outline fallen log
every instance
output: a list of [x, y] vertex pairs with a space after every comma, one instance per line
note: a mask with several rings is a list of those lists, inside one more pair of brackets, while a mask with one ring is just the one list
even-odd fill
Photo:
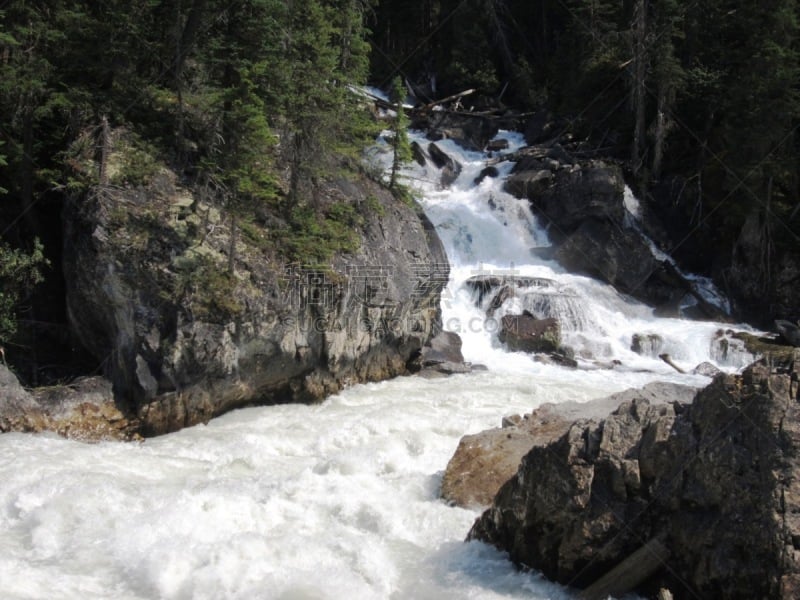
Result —
[[654, 538], [625, 559], [605, 575], [581, 592], [577, 597], [581, 600], [604, 600], [610, 596], [619, 597], [632, 591], [665, 565], [671, 553], [659, 538]]
[[678, 372], [685, 375], [686, 372], [674, 363], [669, 354], [664, 353], [659, 355], [659, 358]]

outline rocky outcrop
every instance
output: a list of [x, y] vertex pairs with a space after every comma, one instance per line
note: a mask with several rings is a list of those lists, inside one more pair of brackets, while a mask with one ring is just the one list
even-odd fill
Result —
[[642, 547], [656, 540], [664, 550], [662, 565], [637, 589], [641, 593], [655, 593], [661, 586], [671, 590], [675, 598], [796, 598], [800, 592], [800, 427], [800, 350], [786, 364], [758, 361], [739, 375], [720, 375], [689, 404], [681, 402], [655, 405], [643, 398], [626, 401], [604, 420], [582, 419], [573, 422], [562, 436], [545, 446], [533, 448], [522, 460], [518, 472], [500, 489], [492, 506], [475, 523], [468, 538], [486, 541], [508, 551], [513, 561], [542, 571], [549, 578], [578, 587], [587, 587]]
[[454, 505], [470, 508], [489, 506], [500, 488], [505, 483], [517, 472], [521, 460], [533, 447], [543, 447], [561, 437], [576, 418], [602, 418], [624, 401], [645, 399], [654, 404], [680, 401], [689, 402], [695, 393], [695, 388], [674, 384], [657, 382], [649, 384], [643, 388], [628, 390], [603, 398], [582, 403], [568, 402], [556, 404], [546, 403], [524, 417], [516, 416], [503, 418], [502, 427], [463, 437], [460, 442], [444, 473], [440, 495], [443, 499]]
[[104, 362], [119, 402], [141, 422], [144, 434], [158, 434], [205, 421], [226, 411], [248, 404], [319, 400], [351, 383], [383, 379], [407, 372], [407, 362], [440, 328], [439, 295], [449, 276], [446, 256], [429, 220], [369, 181], [340, 181], [329, 184], [320, 202], [346, 198], [359, 215], [350, 227], [358, 235], [358, 249], [338, 255], [320, 269], [287, 264], [265, 233], [287, 225], [268, 215], [237, 218], [236, 230], [231, 231], [231, 217], [198, 192], [180, 187], [172, 174], [163, 169], [146, 188], [99, 187], [87, 196], [72, 200], [64, 207], [64, 266], [69, 320], [76, 336], [97, 359]]
[[100, 377], [88, 377], [77, 380], [71, 384], [39, 388], [30, 393], [23, 389], [14, 375], [4, 366], [0, 365], [0, 432], [35, 432], [52, 431], [71, 439], [90, 442], [106, 440], [121, 440], [128, 441], [138, 439], [139, 424], [134, 420], [128, 419], [116, 405], [110, 382]]

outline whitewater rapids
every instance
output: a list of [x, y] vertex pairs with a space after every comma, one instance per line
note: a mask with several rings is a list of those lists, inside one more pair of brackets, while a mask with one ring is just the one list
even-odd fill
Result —
[[[658, 333], [675, 360], [689, 367], [708, 360], [729, 371], [743, 365], [748, 356], [715, 356], [712, 339], [719, 325], [653, 317], [651, 310], [590, 279], [566, 273], [557, 264], [531, 259], [530, 248], [548, 245], [547, 238], [526, 205], [502, 192], [502, 179], [512, 164], [499, 164], [501, 178], [472, 183], [486, 158], [446, 142], [442, 146], [465, 166], [452, 189], [440, 190], [434, 167], [416, 167], [405, 172], [421, 194], [421, 203], [440, 233], [454, 269], [442, 303], [445, 326], [462, 334], [466, 360], [486, 364], [490, 370], [438, 380], [404, 377], [383, 383], [354, 386], [316, 406], [289, 405], [239, 410], [202, 425], [140, 443], [81, 444], [51, 435], [0, 435], [0, 596], [5, 599], [345, 599], [569, 599], [570, 593], [532, 573], [520, 573], [500, 553], [480, 543], [462, 542], [478, 512], [448, 506], [437, 497], [442, 473], [461, 436], [499, 425], [502, 415], [528, 412], [544, 402], [584, 401], [657, 380], [703, 385], [708, 378], [679, 374], [657, 359], [630, 351], [632, 333]], [[511, 272], [554, 280], [575, 318], [566, 335], [586, 355], [598, 360], [620, 359], [627, 369], [570, 370], [536, 363], [527, 355], [505, 353], [464, 281], [475, 274]], [[521, 312], [519, 297], [504, 305], [499, 314]], [[518, 135], [504, 134], [514, 147], [522, 144]]]

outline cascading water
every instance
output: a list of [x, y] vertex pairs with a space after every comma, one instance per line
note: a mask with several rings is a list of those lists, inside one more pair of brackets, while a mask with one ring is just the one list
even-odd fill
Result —
[[[651, 310], [590, 279], [566, 273], [557, 264], [536, 258], [530, 249], [546, 247], [547, 239], [526, 204], [502, 192], [501, 180], [512, 164], [498, 164], [499, 177], [473, 183], [486, 158], [444, 141], [441, 146], [465, 165], [451, 189], [438, 189], [439, 171], [433, 167], [409, 169], [421, 192], [423, 206], [440, 233], [454, 268], [442, 301], [445, 326], [462, 334], [467, 361], [486, 364], [490, 370], [438, 380], [406, 377], [383, 383], [355, 386], [317, 406], [280, 406], [237, 410], [207, 424], [137, 444], [106, 443], [90, 446], [47, 435], [0, 435], [0, 591], [4, 599], [64, 598], [177, 599], [199, 598], [362, 599], [569, 598], [568, 592], [530, 573], [519, 573], [501, 554], [481, 544], [461, 542], [478, 512], [447, 506], [437, 498], [441, 474], [462, 435], [498, 425], [502, 414], [528, 412], [543, 402], [584, 401], [658, 379], [703, 385], [706, 377], [680, 375], [653, 356], [661, 350], [685, 366], [712, 359], [730, 370], [747, 358], [731, 352], [712, 354], [712, 338], [719, 325], [653, 317]], [[523, 312], [559, 318], [585, 369], [577, 371], [534, 362], [528, 354], [504, 352], [495, 335], [499, 317]], [[477, 306], [480, 290], [466, 283], [472, 276], [518, 277], [501, 303], [486, 295]], [[623, 369], [593, 368], [607, 359], [621, 360]], [[640, 354], [630, 350], [635, 335], [639, 334]], [[518, 136], [506, 134], [513, 145], [522, 143]]]

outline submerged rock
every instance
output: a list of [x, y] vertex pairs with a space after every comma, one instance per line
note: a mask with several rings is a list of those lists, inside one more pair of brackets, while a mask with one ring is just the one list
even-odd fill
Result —
[[650, 540], [661, 540], [670, 558], [638, 591], [670, 589], [676, 598], [796, 598], [800, 592], [800, 478], [800, 385], [800, 350], [786, 363], [758, 361], [739, 375], [720, 375], [690, 403], [680, 402], [654, 405], [646, 399], [627, 400], [603, 420], [575, 420], [557, 440], [531, 450], [522, 460], [517, 473], [500, 489], [491, 507], [476, 521], [468, 538], [486, 541], [508, 552], [513, 561], [542, 571], [548, 578], [582, 588], [590, 585]]
[[538, 319], [528, 314], [521, 315], [507, 315], [501, 318], [501, 327], [497, 338], [513, 351], [553, 353], [559, 350], [561, 343], [561, 330], [559, 322], [555, 318]]

